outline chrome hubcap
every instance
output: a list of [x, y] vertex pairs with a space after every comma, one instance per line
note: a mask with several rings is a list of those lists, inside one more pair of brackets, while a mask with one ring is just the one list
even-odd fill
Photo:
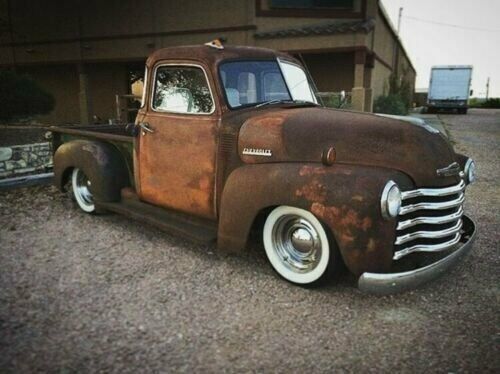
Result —
[[274, 246], [277, 253], [287, 267], [294, 272], [303, 273], [309, 272], [315, 268], [319, 262], [321, 257], [321, 241], [319, 235], [309, 221], [299, 216], [293, 215], [287, 215], [280, 218], [275, 225], [273, 229], [273, 236]]
[[77, 176], [76, 185], [76, 192], [79, 196], [85, 203], [90, 205], [93, 204], [93, 197], [91, 191], [90, 193], [91, 184], [90, 180], [87, 178], [83, 172], [79, 171]]

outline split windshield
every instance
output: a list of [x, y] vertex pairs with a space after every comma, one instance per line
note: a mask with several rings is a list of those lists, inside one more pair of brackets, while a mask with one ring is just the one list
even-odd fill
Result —
[[291, 101], [317, 103], [308, 79], [302, 68], [297, 65], [288, 62], [273, 60], [259, 61], [233, 61], [220, 64], [220, 75], [225, 91], [228, 104], [231, 108], [277, 102], [293, 102]]

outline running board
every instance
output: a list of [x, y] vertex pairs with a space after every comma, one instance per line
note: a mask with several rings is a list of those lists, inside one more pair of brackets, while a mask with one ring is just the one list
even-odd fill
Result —
[[215, 222], [204, 219], [191, 216], [148, 204], [133, 198], [122, 198], [121, 202], [113, 203], [95, 202], [97, 207], [130, 217], [141, 222], [154, 226], [168, 233], [181, 236], [185, 238], [201, 244], [207, 244], [215, 241], [217, 237], [217, 226]]

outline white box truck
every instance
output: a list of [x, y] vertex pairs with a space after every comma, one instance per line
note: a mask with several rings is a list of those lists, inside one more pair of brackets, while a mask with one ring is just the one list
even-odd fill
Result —
[[432, 67], [430, 81], [427, 103], [427, 112], [432, 113], [442, 109], [457, 109], [458, 113], [463, 114], [467, 114], [469, 96], [473, 93], [470, 90], [473, 66], [436, 66]]

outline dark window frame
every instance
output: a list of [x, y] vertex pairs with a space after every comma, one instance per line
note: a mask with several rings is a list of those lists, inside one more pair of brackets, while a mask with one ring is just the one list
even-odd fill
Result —
[[[195, 62], [191, 63], [179, 62], [172, 62], [168, 61], [166, 62], [160, 62], [154, 66], [154, 71], [151, 78], [152, 80], [151, 90], [148, 90], [150, 94], [149, 103], [149, 108], [152, 112], [157, 113], [172, 114], [177, 115], [200, 116], [210, 116], [214, 114], [217, 109], [217, 105], [213, 91], [208, 73], [204, 66]], [[211, 112], [188, 112], [165, 110], [159, 109], [154, 106], [154, 102], [157, 84], [157, 74], [158, 70], [163, 67], [194, 68], [201, 70], [204, 76], [210, 95], [212, 103], [212, 108]]]
[[305, 0], [313, 2], [310, 6], [290, 5], [289, 4], [285, 5], [273, 5], [273, 2], [278, 0], [269, 0], [269, 8], [273, 10], [276, 9], [318, 9], [325, 10], [323, 9], [338, 10], [353, 10], [354, 6], [354, 0], [341, 0], [339, 1], [350, 2], [350, 5], [339, 5], [335, 6], [331, 5], [322, 5], [318, 4], [317, 6], [314, 2], [319, 0]]
[[359, 12], [351, 9], [341, 8], [336, 9], [332, 8], [263, 8], [263, 2], [268, 0], [255, 0], [256, 17], [281, 17], [304, 18], [351, 18], [355, 19], [357, 18], [366, 19], [367, 0], [361, 0], [361, 8]]

